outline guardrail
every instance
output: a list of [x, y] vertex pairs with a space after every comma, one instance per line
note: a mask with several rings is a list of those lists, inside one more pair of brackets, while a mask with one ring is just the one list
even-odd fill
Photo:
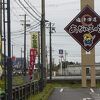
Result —
[[[20, 86], [13, 87], [13, 89], [12, 100], [27, 100], [28, 98], [31, 94], [35, 94], [39, 92], [39, 81], [33, 81], [35, 82], [31, 82], [24, 85]], [[4, 95], [1, 95], [0, 98], [0, 100], [6, 100]]]

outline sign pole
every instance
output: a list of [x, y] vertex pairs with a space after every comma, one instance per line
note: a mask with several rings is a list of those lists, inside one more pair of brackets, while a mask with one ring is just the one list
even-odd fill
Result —
[[87, 80], [86, 74], [87, 75], [89, 72], [91, 75], [91, 87], [95, 87], [96, 86], [95, 73], [95, 46], [100, 40], [100, 30], [99, 32], [100, 26], [100, 18], [98, 14], [93, 10], [94, 8], [94, 0], [81, 0], [81, 9], [82, 9], [78, 15], [63, 29], [77, 41], [75, 42], [78, 42], [81, 46], [81, 54], [82, 70], [82, 87], [86, 87], [87, 83], [86, 84]]
[[62, 58], [61, 56], [61, 60], [60, 67], [61, 71], [60, 75], [62, 76]]
[[[89, 52], [87, 54], [86, 50], [84, 50], [81, 46], [81, 52], [82, 66], [82, 87], [86, 87], [87, 86], [86, 83], [86, 67], [89, 65], [91, 69], [91, 73], [90, 71], [91, 75], [91, 87], [95, 87], [96, 86], [95, 75], [95, 47]], [[82, 9], [88, 4], [93, 10], [94, 6], [94, 0], [81, 0], [81, 9]]]
[[62, 61], [63, 53], [63, 49], [59, 49], [60, 59], [61, 57], [60, 68], [60, 75], [63, 75], [62, 65]]

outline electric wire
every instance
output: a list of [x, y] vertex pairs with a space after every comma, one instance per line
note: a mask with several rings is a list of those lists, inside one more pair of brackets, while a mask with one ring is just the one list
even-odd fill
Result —
[[[16, 16], [16, 22], [20, 22], [18, 21], [19, 17], [17, 15], [18, 12], [15, 8], [15, 6], [11, 6], [11, 13], [13, 13], [14, 17], [11, 18], [15, 18]], [[15, 5], [14, 2], [11, 2], [11, 5]]]
[[31, 4], [29, 0], [28, 1], [29, 5], [34, 9], [35, 9], [37, 13], [41, 15], [41, 14], [36, 8], [33, 4], [32, 6], [32, 2]]
[[26, 0], [24, 0], [25, 2], [34, 13], [40, 18], [42, 17], [32, 8]]
[[[29, 31], [36, 28], [40, 26], [40, 24], [38, 22], [37, 24], [32, 26], [28, 28], [26, 28], [26, 32], [30, 32]], [[19, 31], [19, 32], [24, 32], [24, 29], [23, 31]], [[17, 32], [12, 32], [14, 33], [19, 33]], [[22, 34], [23, 33], [21, 33], [21, 34]], [[15, 35], [16, 35], [17, 34], [15, 34]]]
[[12, 45], [15, 45], [24, 47], [25, 46], [20, 44], [13, 42], [15, 41], [10, 41], [14, 44]]
[[[16, 36], [11, 37], [12, 39], [19, 38], [23, 37], [24, 32], [22, 33], [14, 35]], [[34, 29], [38, 27], [40, 25], [38, 25], [34, 27], [29, 30], [25, 31], [27, 32], [29, 32]], [[27, 33], [26, 35], [30, 35], [31, 34]]]
[[20, 0], [18, 0], [19, 2], [29, 14], [33, 17], [38, 21], [40, 22], [40, 20], [31, 13]]
[[[12, 44], [13, 45], [19, 47], [24, 47], [24, 43], [22, 43], [22, 44], [17, 42], [16, 44], [15, 42], [11, 40]], [[29, 45], [27, 44], [25, 45], [29, 47]]]
[[[11, 15], [14, 16], [14, 18], [16, 17], [16, 19], [13, 19], [12, 17], [12, 19], [13, 21], [18, 22], [19, 22], [18, 19], [19, 19], [18, 16], [13, 12], [15, 11], [11, 9]], [[12, 14], [13, 14], [14, 15], [12, 15]]]
[[28, 13], [27, 12], [17, 1], [18, 0], [14, 0], [16, 3], [26, 14], [27, 15], [33, 20], [35, 19]]
[[[27, 31], [29, 29], [40, 25], [39, 21], [38, 23], [34, 24], [36, 25], [31, 25], [31, 26], [26, 28]], [[20, 29], [22, 30], [13, 31], [12, 33], [20, 33], [24, 32], [24, 29]]]

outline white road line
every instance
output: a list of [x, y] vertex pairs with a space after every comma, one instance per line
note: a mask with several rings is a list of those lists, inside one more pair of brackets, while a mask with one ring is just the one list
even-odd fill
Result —
[[86, 98], [83, 98], [83, 100], [86, 100]]
[[93, 98], [83, 98], [83, 100], [91, 100]]
[[93, 98], [87, 98], [87, 100], [91, 100]]
[[94, 92], [94, 91], [91, 87], [90, 90], [93, 94]]
[[61, 87], [60, 92], [63, 92], [63, 88], [62, 89]]

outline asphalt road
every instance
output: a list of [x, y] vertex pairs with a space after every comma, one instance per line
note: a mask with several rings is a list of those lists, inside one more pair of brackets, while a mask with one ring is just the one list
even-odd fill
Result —
[[49, 98], [49, 100], [100, 100], [100, 89], [85, 88], [76, 89], [62, 88], [55, 88], [53, 92]]

